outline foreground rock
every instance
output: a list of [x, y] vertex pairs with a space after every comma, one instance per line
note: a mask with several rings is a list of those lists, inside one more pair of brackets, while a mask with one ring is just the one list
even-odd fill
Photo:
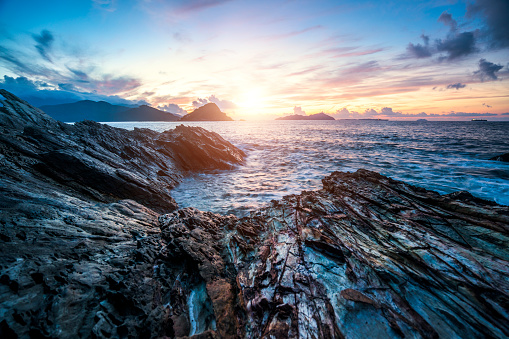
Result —
[[[154, 294], [158, 287], [147, 282], [153, 274], [153, 261], [161, 247], [157, 217], [160, 213], [169, 212], [178, 208], [169, 191], [190, 171], [229, 168], [242, 160], [244, 153], [217, 135], [200, 128], [179, 126], [174, 130], [161, 133], [143, 129], [127, 131], [88, 121], [70, 125], [58, 122], [6, 91], [0, 90], [0, 212], [0, 337], [57, 337], [61, 338], [123, 336], [127, 333], [138, 336], [164, 334], [168, 325], [160, 321], [160, 314], [152, 314]], [[141, 244], [146, 241], [152, 244], [151, 251], [140, 250]]]
[[288, 197], [254, 213], [248, 218], [225, 217], [192, 209], [183, 209], [160, 218], [163, 239], [169, 243], [161, 262], [181, 262], [181, 267], [172, 266], [180, 286], [187, 286], [184, 300], [191, 299], [205, 287], [208, 298], [201, 305], [201, 312], [189, 311], [182, 302], [182, 313], [173, 310], [174, 324], [184, 328], [190, 321], [200, 323], [200, 329], [223, 337], [358, 338], [384, 338], [405, 337], [428, 338], [471, 338], [488, 337], [503, 338], [509, 335], [508, 307], [509, 303], [509, 208], [475, 198], [465, 191], [444, 196], [399, 182], [369, 171], [360, 170], [355, 173], [334, 173], [323, 180], [324, 190]]
[[404, 338], [504, 338], [509, 336], [509, 207], [474, 198], [465, 191], [443, 196], [362, 169], [354, 173], [334, 173], [323, 180], [323, 190], [289, 196], [242, 219], [187, 208], [170, 212], [176, 206], [167, 190], [188, 170], [226, 166], [243, 155], [216, 135], [201, 129], [180, 128], [160, 134], [145, 130], [128, 132], [89, 122], [72, 126], [59, 124], [5, 92], [0, 92], [7, 100], [1, 109], [0, 172], [0, 338], [56, 337], [61, 338], [93, 337], [246, 338]]

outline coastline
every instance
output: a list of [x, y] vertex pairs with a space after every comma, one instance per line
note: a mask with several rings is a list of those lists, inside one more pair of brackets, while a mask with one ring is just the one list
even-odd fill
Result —
[[[162, 133], [141, 129], [126, 131], [87, 121], [70, 126], [55, 121], [31, 106], [1, 91], [6, 99], [0, 113], [2, 157], [1, 264], [0, 304], [4, 315], [0, 330], [7, 335], [65, 337], [111, 336], [184, 337], [192, 333], [204, 337], [314, 336], [319, 337], [359, 337], [359, 329], [380, 337], [409, 336], [428, 338], [457, 335], [461, 337], [509, 335], [508, 319], [503, 310], [508, 300], [509, 207], [478, 199], [465, 192], [442, 195], [364, 170], [353, 173], [333, 173], [323, 179], [323, 189], [286, 197], [241, 219], [188, 208], [178, 210], [169, 190], [187, 173], [208, 168], [226, 168], [243, 160], [244, 153], [216, 134], [197, 127], [181, 127]], [[190, 308], [188, 300], [197, 301]]]

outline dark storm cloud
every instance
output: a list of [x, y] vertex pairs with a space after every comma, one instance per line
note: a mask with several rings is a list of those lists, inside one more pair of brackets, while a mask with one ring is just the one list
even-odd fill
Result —
[[459, 90], [461, 88], [465, 88], [466, 86], [466, 84], [458, 83], [454, 83], [456, 84], [451, 84], [447, 85], [446, 89], [454, 89]]
[[480, 59], [479, 62], [478, 67], [479, 65], [479, 70], [478, 70], [473, 73], [478, 76], [483, 83], [484, 81], [497, 80], [498, 78], [497, 74], [496, 73], [500, 71], [503, 67], [502, 65], [495, 64], [484, 59]]
[[41, 56], [46, 60], [50, 62], [52, 62], [51, 57], [50, 59], [49, 53], [51, 49], [53, 41], [54, 41], [54, 37], [50, 31], [46, 30], [42, 30], [40, 34], [33, 34], [32, 37], [37, 43], [35, 47]]
[[429, 37], [425, 35], [420, 35], [423, 40], [424, 44], [415, 44], [409, 43], [407, 47], [407, 50], [410, 55], [416, 58], [422, 58], [431, 57], [432, 55], [431, 47], [429, 45]]
[[485, 22], [484, 32], [485, 32], [490, 41], [491, 47], [498, 48], [509, 47], [509, 1], [505, 0], [478, 0], [467, 6], [467, 17], [478, 17]]

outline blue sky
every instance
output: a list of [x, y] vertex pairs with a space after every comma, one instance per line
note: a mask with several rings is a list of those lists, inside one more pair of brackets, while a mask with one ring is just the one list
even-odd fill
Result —
[[265, 119], [295, 112], [310, 114], [322, 111], [338, 118], [383, 117], [398, 119], [422, 118], [463, 120], [484, 116], [494, 120], [509, 119], [509, 84], [507, 79], [509, 72], [509, 2], [505, 0], [445, 1], [242, 1], [201, 0], [179, 1], [138, 0], [122, 1], [20, 1], [2, 0], [0, 4], [0, 86], [37, 105], [70, 102], [82, 99], [103, 100], [118, 104], [148, 104], [171, 111], [183, 113], [207, 102], [214, 102], [236, 119]]

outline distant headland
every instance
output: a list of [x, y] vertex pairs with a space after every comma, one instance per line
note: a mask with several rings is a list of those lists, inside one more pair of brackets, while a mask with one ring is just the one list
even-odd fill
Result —
[[172, 121], [233, 121], [233, 119], [223, 113], [215, 103], [209, 103], [196, 109], [192, 112], [183, 116], [161, 110], [145, 105], [133, 108], [119, 105], [113, 105], [104, 101], [98, 101], [84, 100], [73, 103], [41, 106], [40, 109], [55, 119], [66, 122], [76, 122], [85, 120], [89, 120], [99, 122], [116, 122], [139, 121], [161, 121], [165, 122]]
[[319, 113], [310, 115], [302, 115], [296, 114], [277, 118], [274, 120], [335, 120], [334, 118], [322, 112], [323, 113]]

